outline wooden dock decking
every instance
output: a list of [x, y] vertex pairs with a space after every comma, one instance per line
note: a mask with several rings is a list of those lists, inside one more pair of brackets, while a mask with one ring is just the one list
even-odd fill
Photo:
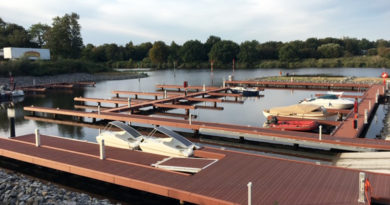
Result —
[[[99, 149], [97, 144], [75, 140], [41, 135], [41, 147], [35, 147], [33, 134], [10, 139], [0, 137], [0, 155], [6, 157], [50, 168], [148, 192], [177, 199], [183, 201], [200, 204], [247, 204], [248, 194], [247, 182], [252, 182], [252, 204], [341, 204], [369, 204], [358, 202], [359, 178], [359, 170], [348, 169], [282, 159], [271, 157], [205, 147], [200, 150], [195, 151], [195, 156], [204, 158], [217, 159], [213, 164], [193, 175], [156, 168], [150, 165], [166, 158], [162, 156], [135, 151], [106, 147], [106, 160], [99, 160]], [[367, 176], [372, 186], [371, 199], [377, 202], [390, 203], [390, 175], [367, 172]]]

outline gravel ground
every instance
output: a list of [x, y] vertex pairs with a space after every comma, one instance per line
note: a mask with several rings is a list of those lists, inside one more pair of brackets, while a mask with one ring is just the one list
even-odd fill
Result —
[[[91, 81], [112, 80], [129, 79], [143, 77], [147, 77], [147, 75], [143, 73], [129, 73], [123, 72], [121, 73], [96, 74], [78, 73], [66, 74], [51, 76], [42, 76], [38, 77], [34, 76], [18, 76], [14, 77], [14, 81], [17, 87], [22, 86], [29, 86], [33, 85], [34, 80], [36, 85], [42, 84], [53, 83], [66, 83], [82, 81]], [[7, 84], [8, 86], [9, 81], [9, 77], [0, 77], [0, 84]]]
[[98, 205], [108, 205], [112, 203], [107, 199], [101, 200], [87, 195], [87, 194], [69, 191], [50, 183], [43, 183], [37, 180], [27, 177], [23, 175], [10, 172], [0, 169], [0, 204], [13, 205], [15, 204], [20, 205], [31, 205], [46, 204], [59, 205], [63, 204], [70, 205], [82, 204], [83, 205], [87, 204]]

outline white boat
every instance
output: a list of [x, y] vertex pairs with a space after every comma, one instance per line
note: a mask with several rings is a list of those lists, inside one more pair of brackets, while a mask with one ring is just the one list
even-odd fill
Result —
[[346, 99], [339, 98], [338, 95], [330, 94], [327, 94], [317, 97], [306, 99], [300, 102], [302, 104], [313, 104], [321, 106], [324, 106], [325, 108], [338, 109], [348, 109], [353, 107], [354, 105], [354, 101]]
[[[140, 145], [140, 149], [145, 152], [174, 157], [188, 157], [193, 155], [193, 150], [196, 149], [196, 145], [182, 136], [170, 130], [163, 127], [156, 127], [148, 136], [144, 138]], [[158, 131], [168, 136], [163, 138], [159, 137], [154, 137], [153, 134]]]
[[[193, 154], [193, 150], [197, 148], [197, 146], [182, 136], [166, 128], [162, 127], [157, 127], [148, 135], [143, 135], [133, 128], [129, 126], [124, 123], [118, 121], [114, 121], [109, 123], [109, 127], [114, 126], [122, 130], [120, 131], [109, 131], [106, 129], [100, 134], [96, 138], [99, 144], [103, 138], [105, 145], [120, 148], [135, 150], [140, 150], [144, 152], [156, 154], [173, 157], [188, 157]], [[167, 137], [156, 137], [154, 136], [157, 131], [165, 135]]]
[[14, 90], [11, 92], [12, 96], [13, 97], [20, 97], [25, 95], [23, 90]]
[[251, 88], [239, 87], [234, 87], [230, 88], [231, 92], [236, 94], [241, 93], [242, 93], [243, 96], [259, 96], [259, 90], [255, 88]]
[[[103, 138], [105, 146], [109, 146], [114, 147], [134, 150], [135, 149], [139, 149], [139, 145], [143, 139], [142, 136], [138, 131], [131, 127], [121, 122], [117, 121], [111, 121], [107, 126], [96, 138], [97, 141], [100, 145]], [[116, 127], [120, 129], [122, 131], [110, 131], [112, 127]]]
[[325, 119], [330, 116], [334, 115], [335, 114], [328, 113], [324, 107], [322, 106], [311, 104], [298, 104], [294, 105], [281, 107], [276, 107], [266, 110], [262, 111], [265, 116], [265, 117], [274, 116], [293, 117], [294, 118], [317, 119]]

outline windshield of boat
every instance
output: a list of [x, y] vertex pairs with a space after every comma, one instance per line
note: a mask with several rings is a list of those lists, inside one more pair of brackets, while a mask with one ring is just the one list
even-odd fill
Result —
[[188, 147], [192, 145], [193, 145], [193, 143], [182, 136], [178, 134], [177, 133], [163, 127], [156, 127], [155, 129], [162, 133], [175, 139], [179, 141], [183, 146]]
[[126, 124], [119, 121], [113, 121], [108, 124], [110, 124], [117, 127], [131, 135], [132, 137], [137, 138], [143, 135], [138, 132], [138, 131], [131, 127], [127, 125]]
[[330, 94], [326, 94], [317, 98], [322, 99], [338, 99], [338, 96], [336, 95]]

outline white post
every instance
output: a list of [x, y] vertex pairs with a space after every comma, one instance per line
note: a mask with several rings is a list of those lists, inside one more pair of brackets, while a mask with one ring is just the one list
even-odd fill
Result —
[[35, 129], [35, 137], [36, 147], [40, 147], [41, 146], [41, 142], [40, 137], [39, 129]]
[[203, 86], [203, 91], [206, 91], [206, 87], [204, 83]]
[[251, 191], [252, 187], [252, 182], [250, 182], [247, 184], [248, 190], [248, 205], [251, 205], [252, 203]]
[[102, 106], [98, 105], [98, 115], [102, 114], [101, 113], [101, 107]]
[[364, 124], [367, 124], [368, 122], [368, 112], [366, 108], [364, 111]]
[[369, 104], [368, 109], [371, 110], [371, 100], [369, 100]]
[[322, 140], [322, 125], [319, 125], [319, 140]]
[[167, 98], [167, 92], [168, 91], [164, 90], [164, 99]]
[[225, 79], [224, 77], [223, 80], [223, 85], [222, 85], [224, 89], [225, 87], [225, 82], [226, 84]]
[[99, 136], [101, 133], [101, 129], [99, 127], [98, 132]]
[[189, 113], [189, 123], [191, 126], [192, 122], [192, 115], [190, 111]]
[[131, 105], [131, 99], [132, 98], [128, 97], [128, 106], [130, 109]]
[[358, 203], [364, 203], [366, 202], [365, 195], [365, 184], [366, 176], [364, 172], [360, 172], [359, 175], [359, 188]]
[[102, 138], [101, 143], [99, 143], [100, 155], [100, 159], [103, 160], [105, 159], [105, 151], [104, 142], [104, 138], [103, 140]]

